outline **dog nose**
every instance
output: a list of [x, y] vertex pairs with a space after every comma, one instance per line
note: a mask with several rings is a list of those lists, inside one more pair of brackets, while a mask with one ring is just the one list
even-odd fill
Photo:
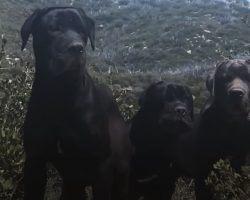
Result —
[[72, 43], [74, 44], [70, 45], [69, 50], [70, 52], [75, 53], [83, 53], [84, 49], [83, 45], [80, 43]]
[[185, 116], [187, 112], [186, 108], [182, 106], [179, 106], [175, 108], [175, 111], [179, 116], [184, 117]]
[[233, 89], [235, 90], [231, 90], [229, 93], [230, 98], [234, 99], [238, 99], [243, 97], [245, 93], [243, 93], [245, 92], [239, 89]]

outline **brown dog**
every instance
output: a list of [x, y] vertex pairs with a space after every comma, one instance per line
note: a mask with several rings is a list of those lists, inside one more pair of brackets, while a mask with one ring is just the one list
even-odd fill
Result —
[[195, 178], [196, 198], [198, 200], [212, 200], [212, 195], [206, 186], [204, 181], [212, 169], [214, 163], [220, 159], [231, 158], [232, 167], [236, 170], [240, 170], [241, 166], [245, 163], [247, 155], [250, 149], [250, 120], [249, 116], [250, 108], [250, 64], [249, 60], [228, 60], [218, 64], [214, 73], [208, 79], [208, 90], [212, 93], [205, 105], [194, 133], [185, 138], [184, 136], [180, 141], [178, 149], [179, 151], [178, 157], [180, 166], [190, 175]]

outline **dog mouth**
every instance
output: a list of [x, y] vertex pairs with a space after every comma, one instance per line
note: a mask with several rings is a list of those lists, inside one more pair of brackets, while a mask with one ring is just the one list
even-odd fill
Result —
[[180, 116], [176, 115], [176, 116], [169, 117], [165, 117], [160, 120], [160, 125], [167, 128], [168, 129], [176, 129], [174, 128], [185, 130], [189, 130], [193, 128], [193, 122], [191, 118], [192, 117], [186, 116], [182, 116], [184, 117]]
[[243, 108], [245, 107], [240, 103], [236, 103], [238, 104], [233, 104], [231, 108], [231, 111], [234, 113], [241, 113], [247, 111]]
[[250, 111], [249, 106], [245, 105], [242, 103], [238, 103], [236, 104], [232, 104], [228, 106], [228, 113], [232, 116], [233, 116], [237, 118], [241, 118], [242, 116], [246, 116], [248, 115]]
[[54, 59], [55, 58], [57, 60], [64, 60], [70, 57], [76, 59], [76, 58], [80, 59], [83, 58], [84, 54], [84, 51], [82, 50], [77, 51], [79, 52], [73, 51], [69, 51], [65, 50], [65, 51], [55, 53]]
[[193, 124], [191, 122], [177, 121], [169, 120], [171, 121], [165, 121], [165, 123], [160, 126], [160, 131], [161, 129], [162, 136], [161, 136], [163, 140], [173, 138], [171, 139], [177, 138], [182, 135], [184, 135], [190, 132], [193, 128]]
[[67, 58], [66, 56], [63, 56], [61, 55], [53, 59], [51, 59], [50, 65], [50, 69], [53, 75], [58, 77], [59, 76], [63, 76], [70, 73], [70, 74], [74, 73], [75, 74], [79, 74], [83, 66], [84, 62], [83, 58], [79, 59], [76, 59], [71, 57]]

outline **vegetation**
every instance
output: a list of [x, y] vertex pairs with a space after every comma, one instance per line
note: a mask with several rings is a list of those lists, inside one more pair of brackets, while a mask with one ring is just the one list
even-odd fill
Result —
[[[137, 100], [143, 89], [153, 82], [159, 80], [178, 82], [189, 85], [195, 97], [195, 109], [197, 113], [208, 95], [205, 89], [204, 80], [207, 73], [212, 70], [217, 61], [226, 58], [244, 58], [249, 56], [250, 46], [250, 15], [247, 1], [221, 0], [122, 0], [115, 1], [106, 0], [0, 0], [0, 106], [0, 199], [19, 199], [22, 194], [22, 170], [24, 158], [21, 135], [21, 129], [26, 111], [26, 107], [31, 88], [34, 71], [34, 59], [30, 42], [25, 52], [20, 53], [20, 41], [19, 30], [26, 17], [39, 7], [55, 5], [74, 5], [83, 7], [86, 12], [96, 20], [97, 28], [96, 51], [92, 53], [89, 47], [88, 68], [92, 76], [98, 81], [108, 84], [112, 90], [126, 120], [131, 118], [138, 108]], [[221, 161], [215, 165], [215, 170], [208, 179], [207, 183], [213, 190], [217, 199], [228, 199], [237, 200], [249, 199], [249, 170], [245, 169], [242, 175], [234, 173], [227, 161]], [[177, 188], [173, 199], [194, 199], [193, 181], [188, 179], [179, 179], [177, 183]], [[48, 187], [46, 196], [47, 200], [55, 199], [60, 193], [60, 179], [54, 169], [49, 166]]]
[[229, 160], [219, 160], [218, 162], [214, 164], [214, 169], [206, 181], [207, 185], [210, 186], [213, 191], [214, 197], [217, 200], [248, 200], [250, 197], [250, 171], [249, 167], [244, 167], [242, 170], [242, 174], [237, 173], [231, 168]]

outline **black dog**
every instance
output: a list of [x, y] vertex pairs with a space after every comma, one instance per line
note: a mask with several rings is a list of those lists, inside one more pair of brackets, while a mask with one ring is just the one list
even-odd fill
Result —
[[143, 195], [145, 199], [155, 199], [159, 200], [167, 199], [171, 197], [174, 188], [176, 175], [174, 165], [174, 152], [175, 144], [181, 135], [186, 133], [192, 129], [193, 117], [193, 97], [188, 87], [176, 84], [168, 84], [164, 82], [158, 82], [150, 86], [140, 100], [141, 108], [135, 116], [133, 120], [130, 133], [131, 141], [134, 146], [134, 154], [132, 159], [131, 198], [136, 199]]
[[212, 169], [213, 164], [220, 159], [231, 158], [231, 162], [234, 169], [239, 170], [243, 164], [245, 164], [246, 157], [249, 150], [250, 138], [250, 120], [249, 116], [250, 106], [250, 61], [238, 60], [230, 60], [219, 63], [213, 75], [209, 77], [209, 81], [208, 88], [211, 94], [201, 114], [200, 120], [191, 137], [183, 139], [179, 142], [179, 163], [187, 172], [195, 178], [196, 196], [196, 200], [208, 200], [212, 199], [212, 195], [208, 190], [205, 184], [204, 180]]
[[84, 186], [93, 185], [93, 194], [95, 200], [125, 199], [128, 187], [130, 148], [129, 137], [127, 128], [110, 91], [107, 87], [95, 84], [89, 75], [85, 66], [86, 56], [85, 50], [88, 38], [94, 50], [95, 28], [94, 21], [88, 17], [82, 9], [67, 7], [53, 7], [35, 11], [24, 23], [21, 32], [23, 42], [22, 50], [25, 46], [31, 33], [33, 37], [33, 45], [36, 61], [36, 72], [24, 127], [24, 145], [26, 156], [24, 172], [25, 180], [25, 200], [43, 200], [46, 181], [46, 161], [52, 162], [63, 176], [63, 186], [62, 199], [68, 199], [73, 200], [84, 199]]

